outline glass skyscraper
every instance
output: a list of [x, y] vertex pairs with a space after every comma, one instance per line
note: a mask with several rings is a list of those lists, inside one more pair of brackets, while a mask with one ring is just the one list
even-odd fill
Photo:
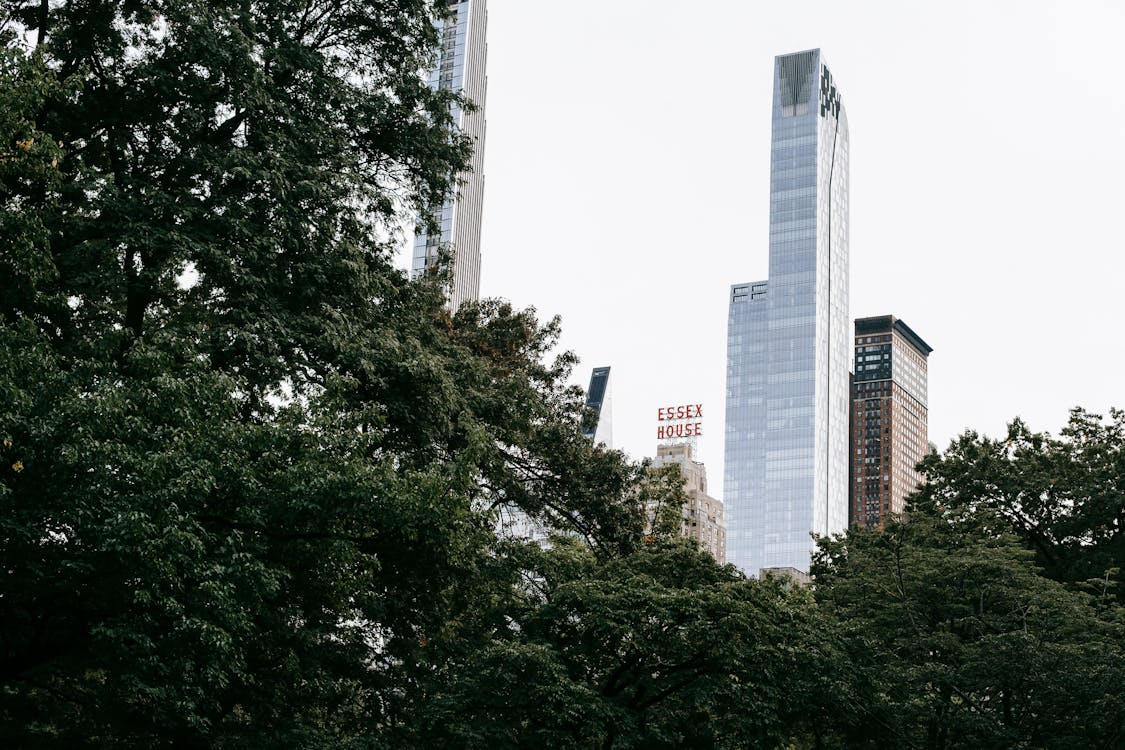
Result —
[[455, 126], [474, 140], [470, 171], [461, 174], [458, 194], [431, 211], [439, 232], [431, 233], [421, 229], [415, 239], [412, 262], [412, 276], [417, 277], [438, 260], [440, 250], [448, 249], [453, 251], [452, 286], [448, 291], [450, 309], [455, 311], [462, 302], [479, 299], [480, 277], [480, 240], [484, 182], [483, 161], [485, 134], [486, 57], [487, 53], [486, 36], [487, 14], [485, 0], [449, 0], [449, 15], [440, 25], [441, 45], [437, 65], [430, 75], [430, 85], [436, 88], [461, 92], [476, 105], [475, 111], [467, 111], [454, 105], [452, 113]]
[[774, 67], [771, 147], [769, 280], [732, 285], [729, 302], [724, 491], [727, 520], [727, 559], [755, 577], [763, 568], [793, 568], [807, 572], [813, 547], [812, 532], [822, 535], [844, 531], [848, 522], [849, 381], [853, 339], [849, 317], [848, 190], [849, 141], [846, 115], [836, 83], [818, 49], [776, 57]]
[[595, 444], [601, 443], [612, 449], [612, 392], [610, 386], [610, 367], [599, 367], [593, 369], [589, 386], [587, 392], [586, 408], [594, 413], [596, 418], [594, 422], [583, 429], [584, 436]]

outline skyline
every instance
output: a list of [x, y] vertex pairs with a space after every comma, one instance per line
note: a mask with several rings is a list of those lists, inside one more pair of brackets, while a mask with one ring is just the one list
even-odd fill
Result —
[[[720, 2], [708, 16], [673, 14], [671, 4], [622, 2], [610, 8], [577, 1], [565, 15], [502, 0], [491, 0], [489, 19], [489, 136], [482, 248], [482, 293], [563, 317], [563, 346], [582, 358], [572, 380], [584, 387], [593, 367], [613, 366], [615, 444], [637, 458], [655, 453], [656, 408], [667, 403], [701, 402], [705, 410], [700, 455], [712, 476], [721, 476], [726, 293], [732, 283], [766, 276], [768, 229], [768, 84], [773, 56], [795, 49], [824, 48], [848, 93], [854, 162], [851, 191], [852, 318], [890, 314], [903, 318], [936, 350], [930, 373], [930, 438], [942, 449], [966, 427], [997, 435], [1011, 418], [1023, 415], [1034, 429], [1058, 432], [1073, 405], [1100, 411], [1123, 402], [1116, 384], [1125, 362], [1113, 344], [1125, 292], [1125, 266], [1113, 220], [1125, 190], [1112, 176], [1125, 162], [1112, 147], [1125, 105], [1110, 89], [1115, 34], [1125, 16], [1107, 2], [1067, 8], [1012, 3], [983, 7], [961, 2], [917, 8], [884, 3], [844, 10], [823, 2], [754, 9]], [[961, 336], [991, 321], [999, 335]], [[1095, 115], [1074, 113], [1078, 101], [1092, 103]], [[1045, 331], [1060, 354], [1044, 352]], [[1077, 70], [1105, 70], [1105, 75], [1074, 75]], [[889, 279], [925, 279], [896, 287]]]
[[[875, 16], [779, 19], [752, 5], [717, 16], [657, 3], [499, 10], [489, 104], [488, 227], [480, 226], [488, 300], [457, 306], [454, 266], [412, 281], [406, 223], [443, 203], [471, 161], [470, 134], [453, 132], [452, 103], [472, 112], [468, 96], [431, 87], [428, 70], [455, 81], [459, 29], [441, 21], [484, 0], [401, 3], [16, 2], [4, 23], [0, 103], [3, 250], [0, 254], [0, 492], [4, 586], [0, 601], [0, 733], [11, 747], [369, 748], [612, 748], [1118, 748], [1125, 732], [1125, 408], [1105, 418], [1079, 409], [1053, 439], [1020, 424], [1002, 441], [971, 436], [922, 463], [929, 475], [903, 518], [891, 512], [911, 477], [893, 464], [924, 449], [927, 355], [938, 351], [958, 384], [998, 404], [1027, 394], [1083, 392], [1093, 374], [1120, 392], [1121, 262], [1117, 238], [1119, 120], [1104, 121], [1101, 99], [1120, 106], [1102, 61], [1067, 52], [1066, 98], [1045, 97], [1038, 69], [1006, 47], [995, 67], [956, 47], [889, 56]], [[733, 431], [765, 440], [751, 502], [764, 498], [764, 567], [727, 557], [722, 507], [704, 472], [742, 470], [744, 455], [697, 463]], [[970, 60], [982, 108], [949, 105], [918, 62], [934, 55]], [[833, 433], [848, 422], [863, 501], [862, 528], [830, 515], [843, 498]], [[847, 288], [859, 244], [874, 260], [886, 316], [851, 321]], [[715, 394], [727, 377], [745, 390], [725, 432]], [[852, 421], [833, 407], [851, 361], [857, 374]], [[828, 32], [870, 41], [870, 59], [836, 54]], [[762, 326], [740, 340], [723, 325], [726, 305]], [[1046, 145], [1045, 120], [1065, 117], [1066, 145]], [[764, 80], [777, 64], [766, 156]], [[764, 33], [816, 32], [818, 51]], [[1012, 250], [999, 283], [989, 254]], [[962, 393], [948, 403], [975, 417], [979, 408]], [[911, 87], [887, 88], [886, 72], [911, 76]], [[1045, 386], [1034, 377], [1056, 366], [1064, 377]], [[596, 443], [610, 439], [651, 463]], [[1072, 171], [1051, 171], [1056, 151]]]

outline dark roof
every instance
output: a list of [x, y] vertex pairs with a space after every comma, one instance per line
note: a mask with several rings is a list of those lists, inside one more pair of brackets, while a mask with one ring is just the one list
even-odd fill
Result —
[[925, 357], [934, 350], [907, 325], [901, 320], [889, 315], [856, 319], [855, 324], [855, 335], [869, 335], [874, 334], [896, 332]]

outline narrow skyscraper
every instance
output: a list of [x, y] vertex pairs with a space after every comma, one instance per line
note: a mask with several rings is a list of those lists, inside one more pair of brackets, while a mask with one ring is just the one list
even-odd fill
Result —
[[448, 292], [450, 310], [455, 311], [462, 302], [479, 300], [480, 278], [480, 240], [484, 182], [483, 159], [485, 141], [486, 41], [487, 10], [485, 0], [450, 0], [448, 7], [450, 16], [440, 24], [441, 47], [436, 68], [430, 74], [430, 85], [436, 88], [461, 92], [476, 105], [475, 111], [467, 111], [455, 105], [452, 112], [455, 127], [472, 138], [473, 152], [470, 171], [460, 174], [458, 194], [432, 209], [433, 218], [440, 231], [431, 234], [421, 227], [415, 239], [412, 262], [412, 276], [417, 277], [438, 260], [440, 249], [447, 248], [453, 251], [452, 284]]
[[818, 49], [776, 57], [773, 84], [770, 197], [769, 280], [735, 285], [731, 289], [729, 309], [724, 495], [727, 518], [727, 559], [752, 576], [769, 567], [808, 570], [813, 544], [810, 533], [825, 535], [845, 530], [848, 520], [848, 414], [851, 348], [848, 260], [848, 131], [846, 114], [834, 79]]
[[902, 514], [905, 497], [916, 489], [922, 478], [915, 468], [929, 450], [927, 393], [928, 357], [933, 349], [901, 320], [889, 315], [856, 319], [854, 345], [855, 375], [852, 391], [852, 445], [851, 522], [856, 525], [882, 528], [888, 513]]
[[610, 367], [600, 367], [593, 369], [587, 393], [586, 407], [594, 413], [594, 422], [584, 428], [584, 436], [595, 444], [603, 444], [612, 449], [613, 438], [612, 433], [612, 392], [610, 386]]

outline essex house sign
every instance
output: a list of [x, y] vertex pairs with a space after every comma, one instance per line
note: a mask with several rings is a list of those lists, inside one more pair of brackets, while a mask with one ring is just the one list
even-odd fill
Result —
[[682, 404], [672, 406], [660, 407], [657, 411], [658, 424], [657, 429], [657, 437], [658, 441], [675, 442], [698, 437], [702, 435], [702, 404]]

